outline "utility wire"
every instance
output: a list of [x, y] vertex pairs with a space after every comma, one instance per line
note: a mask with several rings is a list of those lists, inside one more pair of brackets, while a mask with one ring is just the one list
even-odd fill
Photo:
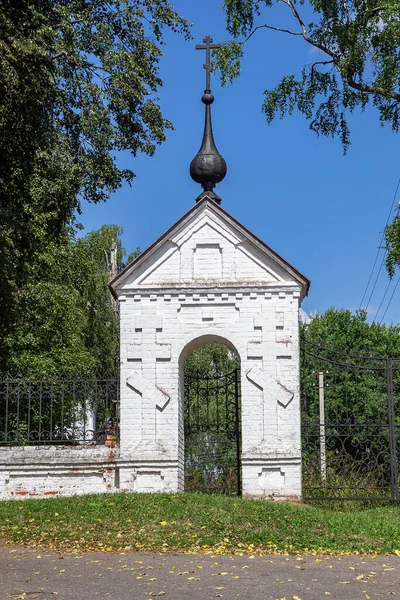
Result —
[[[359, 306], [359, 310], [363, 305], [364, 300], [373, 275], [380, 251], [381, 251], [387, 225], [388, 225], [393, 209], [394, 204], [397, 196], [398, 191], [400, 187], [400, 178], [399, 178], [388, 215], [385, 226], [383, 230], [380, 242], [370, 274], [367, 284], [365, 288], [363, 296]], [[371, 293], [366, 308], [368, 308], [374, 290], [384, 261], [383, 259]], [[385, 255], [386, 257], [386, 250]]]
[[395, 293], [400, 281], [400, 275], [390, 298], [388, 304], [382, 317], [380, 321], [380, 323], [381, 325], [383, 321]]
[[372, 324], [374, 324], [376, 320], [381, 308], [384, 301], [387, 293], [392, 282], [392, 281], [390, 278], [379, 306], [372, 322]]
[[373, 273], [375, 268], [381, 247], [383, 239], [383, 236], [382, 239], [378, 248], [370, 275], [366, 286], [364, 292], [362, 299], [359, 306], [359, 309], [361, 309], [366, 294], [370, 283], [372, 278]]
[[382, 268], [384, 264], [387, 252], [387, 250], [385, 250], [379, 269], [375, 279], [375, 281], [372, 289], [367, 303], [365, 308], [368, 309], [376, 286], [381, 272]]

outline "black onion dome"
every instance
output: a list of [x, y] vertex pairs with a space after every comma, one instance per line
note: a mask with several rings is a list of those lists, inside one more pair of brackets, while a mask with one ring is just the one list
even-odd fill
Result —
[[212, 191], [215, 185], [223, 180], [227, 172], [227, 166], [225, 161], [216, 148], [213, 136], [211, 118], [211, 109], [210, 105], [214, 102], [214, 98], [210, 91], [206, 90], [202, 98], [202, 102], [206, 105], [205, 110], [205, 122], [204, 133], [201, 147], [199, 151], [193, 159], [190, 165], [190, 174], [193, 180], [202, 185], [204, 192], [195, 200], [198, 201], [205, 195], [210, 197], [220, 204], [221, 198]]

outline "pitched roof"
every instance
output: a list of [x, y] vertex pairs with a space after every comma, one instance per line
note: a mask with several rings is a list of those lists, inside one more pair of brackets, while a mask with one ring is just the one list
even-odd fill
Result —
[[154, 252], [160, 247], [165, 240], [169, 238], [174, 231], [178, 229], [181, 224], [187, 220], [194, 214], [202, 209], [205, 205], [229, 223], [241, 233], [251, 242], [263, 252], [273, 259], [295, 279], [303, 287], [305, 297], [307, 295], [311, 283], [310, 280], [264, 242], [233, 217], [224, 209], [214, 201], [206, 196], [194, 205], [176, 222], [152, 244], [115, 276], [109, 283], [110, 290], [116, 299], [117, 297], [115, 290], [118, 286], [134, 268], [140, 265]]

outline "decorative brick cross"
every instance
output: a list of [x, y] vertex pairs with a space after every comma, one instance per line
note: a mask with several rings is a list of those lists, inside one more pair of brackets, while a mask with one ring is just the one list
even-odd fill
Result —
[[134, 372], [126, 380], [127, 385], [139, 393], [142, 397], [146, 397], [147, 401], [153, 402], [160, 411], [163, 411], [169, 402], [170, 401], [170, 397], [165, 390], [153, 385], [148, 379], [135, 372]]
[[250, 359], [262, 359], [267, 358], [273, 354], [274, 359], [279, 357], [292, 358], [291, 340], [289, 335], [284, 330], [284, 316], [283, 312], [275, 312], [275, 326], [273, 330], [267, 332], [267, 315], [261, 311], [253, 316], [253, 322], [254, 330], [262, 330], [262, 341], [250, 341], [247, 345], [247, 357]]
[[247, 378], [263, 390], [265, 396], [271, 397], [285, 408], [286, 408], [293, 398], [295, 394], [289, 390], [270, 375], [264, 371], [259, 366], [255, 365], [245, 374]]
[[163, 328], [163, 319], [162, 315], [142, 315], [135, 317], [134, 325], [136, 333], [141, 333], [141, 342], [128, 344], [128, 361], [147, 362], [162, 361], [171, 359], [171, 345], [166, 343], [157, 343], [157, 332], [161, 332]]

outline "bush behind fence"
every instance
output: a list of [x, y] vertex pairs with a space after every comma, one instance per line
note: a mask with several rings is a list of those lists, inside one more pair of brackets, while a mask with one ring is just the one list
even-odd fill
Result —
[[303, 493], [305, 498], [316, 499], [400, 500], [398, 480], [400, 440], [400, 360], [382, 356], [360, 355], [349, 355], [337, 350], [321, 346], [303, 336], [301, 348], [301, 400], [303, 479]]

